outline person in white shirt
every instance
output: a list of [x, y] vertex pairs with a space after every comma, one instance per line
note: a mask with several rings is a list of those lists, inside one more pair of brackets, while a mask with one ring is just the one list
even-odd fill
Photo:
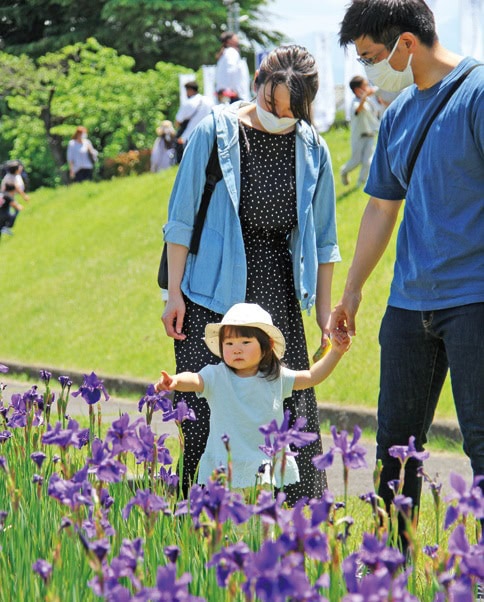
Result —
[[224, 32], [220, 38], [222, 46], [216, 57], [217, 59], [215, 81], [216, 91], [220, 98], [223, 95], [230, 98], [230, 102], [234, 102], [238, 100], [250, 100], [250, 77], [246, 61], [241, 57], [239, 49], [239, 40], [237, 34], [230, 32]]
[[177, 156], [177, 163], [179, 163], [185, 147], [193, 131], [200, 121], [211, 112], [214, 103], [211, 99], [199, 93], [197, 81], [189, 81], [185, 85], [187, 100], [182, 103], [176, 115], [177, 139], [177, 146], [176, 150]]
[[376, 89], [370, 86], [368, 80], [360, 76], [356, 76], [351, 79], [349, 85], [355, 96], [352, 104], [350, 124], [351, 134], [351, 157], [341, 168], [341, 178], [344, 185], [349, 185], [348, 173], [361, 166], [356, 186], [362, 186], [366, 183], [376, 143], [376, 137], [379, 127], [381, 115], [384, 107], [377, 102], [372, 102], [369, 97], [374, 97]]

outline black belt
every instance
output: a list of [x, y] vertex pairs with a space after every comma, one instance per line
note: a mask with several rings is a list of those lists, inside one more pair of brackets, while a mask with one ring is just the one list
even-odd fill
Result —
[[366, 138], [373, 138], [374, 136], [374, 134], [370, 133], [363, 133], [362, 132], [361, 137]]

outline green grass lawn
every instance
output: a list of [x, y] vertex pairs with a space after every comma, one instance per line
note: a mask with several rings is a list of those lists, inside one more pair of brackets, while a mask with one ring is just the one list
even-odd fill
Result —
[[[68, 374], [69, 370], [94, 371], [100, 375], [117, 375], [140, 378], [153, 383], [162, 368], [174, 370], [173, 342], [165, 336], [160, 319], [163, 307], [156, 279], [162, 240], [161, 228], [166, 218], [167, 203], [176, 168], [165, 172], [117, 179], [108, 182], [88, 183], [55, 189], [42, 189], [34, 192], [16, 224], [13, 237], [2, 236], [0, 244], [0, 290], [2, 310], [0, 314], [0, 363], [19, 362], [59, 368]], [[378, 327], [386, 303], [393, 266], [395, 238], [365, 288], [363, 302], [357, 318], [357, 333], [351, 350], [331, 377], [317, 389], [318, 400], [375, 407], [378, 393]], [[334, 303], [340, 296], [353, 251], [360, 219], [368, 197], [363, 192], [350, 187], [344, 189], [339, 180], [339, 169], [350, 153], [349, 130], [341, 128], [324, 135], [331, 150], [336, 180], [338, 229], [343, 262], [336, 266], [334, 282]], [[317, 350], [320, 334], [315, 324], [314, 311], [305, 321], [310, 352]], [[438, 411], [438, 417], [456, 417], [448, 381]]]

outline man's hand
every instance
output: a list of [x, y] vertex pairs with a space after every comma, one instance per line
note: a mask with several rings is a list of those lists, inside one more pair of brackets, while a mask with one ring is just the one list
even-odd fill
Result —
[[356, 336], [356, 328], [355, 317], [360, 305], [362, 296], [361, 292], [353, 293], [345, 292], [340, 302], [335, 307], [331, 315], [330, 323], [331, 337], [343, 341], [346, 335], [352, 336]]

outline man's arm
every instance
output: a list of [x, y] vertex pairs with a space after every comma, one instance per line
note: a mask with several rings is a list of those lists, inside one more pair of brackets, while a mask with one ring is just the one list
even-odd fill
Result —
[[397, 219], [398, 213], [403, 201], [399, 200], [391, 201], [371, 197], [366, 208], [361, 221], [358, 237], [352, 263], [348, 273], [346, 284], [342, 298], [333, 311], [331, 318], [331, 331], [336, 333], [338, 330], [346, 332], [352, 336], [356, 334], [355, 319], [362, 297], [362, 288], [383, 254], [390, 240]]

